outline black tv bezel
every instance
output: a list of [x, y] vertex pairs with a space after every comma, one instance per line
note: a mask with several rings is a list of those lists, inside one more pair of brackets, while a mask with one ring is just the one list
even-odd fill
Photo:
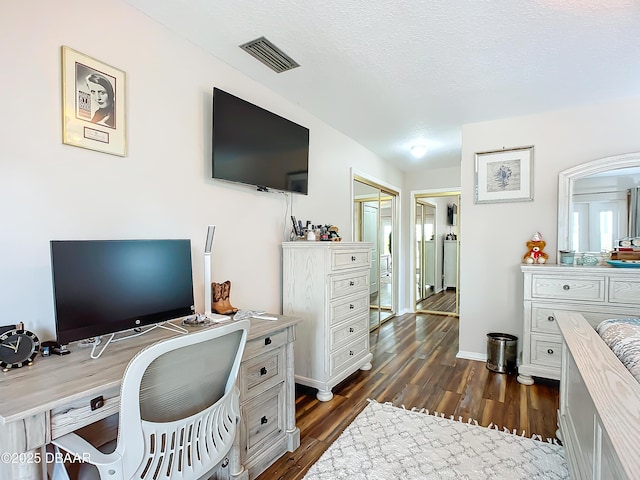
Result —
[[[212, 178], [219, 181], [255, 187], [259, 191], [267, 192], [273, 191], [300, 194], [301, 195], [308, 195], [309, 185], [308, 177], [309, 167], [309, 146], [310, 130], [306, 127], [257, 105], [251, 102], [230, 93], [218, 87], [213, 88], [212, 128], [211, 171]], [[268, 183], [261, 183], [246, 181], [238, 177], [231, 178], [228, 176], [216, 176], [216, 162], [215, 158], [216, 150], [216, 93], [218, 92], [229, 97], [234, 101], [247, 107], [264, 113], [265, 118], [277, 119], [295, 128], [299, 129], [306, 134], [306, 170], [297, 169], [288, 174], [295, 175], [306, 174], [305, 185], [304, 191], [296, 190], [279, 186], [275, 186]]]
[[[50, 240], [51, 268], [56, 336], [57, 342], [62, 345], [66, 345], [70, 343], [100, 336], [148, 326], [169, 320], [193, 314], [194, 297], [193, 290], [193, 267], [191, 251], [191, 241], [187, 239], [133, 239], [129, 240]], [[153, 242], [156, 241], [166, 241], [187, 242], [192, 270], [191, 306], [187, 307], [131, 317], [112, 321], [92, 324], [78, 328], [60, 330], [58, 319], [56, 294], [55, 271], [53, 253], [54, 244], [60, 243], [113, 242]]]

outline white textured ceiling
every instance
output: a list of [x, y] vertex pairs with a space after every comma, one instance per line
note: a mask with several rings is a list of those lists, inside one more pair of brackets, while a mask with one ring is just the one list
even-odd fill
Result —
[[[462, 124], [535, 113], [640, 95], [640, 0], [434, 0], [124, 0], [157, 21], [326, 122], [405, 171], [426, 167], [439, 168], [460, 164], [461, 130]], [[237, 47], [263, 35], [302, 65], [287, 72], [277, 74]], [[429, 153], [419, 161], [410, 157], [409, 146], [423, 142]]]

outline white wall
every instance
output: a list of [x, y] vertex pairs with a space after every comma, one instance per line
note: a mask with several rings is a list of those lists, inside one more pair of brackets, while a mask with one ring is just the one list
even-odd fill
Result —
[[[402, 174], [352, 140], [171, 32], [121, 1], [68, 0], [62, 2], [26, 1], [0, 3], [1, 61], [0, 198], [2, 229], [0, 240], [0, 324], [22, 320], [44, 340], [53, 338], [55, 330], [49, 252], [50, 239], [187, 238], [192, 240], [196, 307], [202, 311], [204, 290], [201, 255], [207, 224], [217, 224], [212, 260], [213, 281], [232, 280], [231, 301], [236, 307], [280, 312], [281, 296], [280, 242], [290, 226], [284, 195], [259, 193], [247, 187], [217, 182], [211, 179], [210, 155], [212, 89], [214, 85], [310, 128], [310, 181], [308, 197], [293, 195], [293, 213], [300, 219], [333, 224], [350, 240], [350, 166], [396, 185], [402, 185]], [[61, 45], [65, 45], [127, 72], [127, 157], [123, 158], [61, 144]]]
[[414, 190], [426, 190], [435, 189], [439, 190], [451, 187], [450, 190], [459, 189], [460, 185], [461, 171], [460, 166], [451, 167], [449, 168], [431, 169], [427, 166], [424, 170], [408, 172], [405, 177], [405, 189], [409, 191]]
[[[498, 331], [522, 336], [522, 276], [520, 270], [521, 258], [526, 252], [526, 243], [536, 231], [540, 231], [547, 243], [545, 250], [551, 263], [556, 263], [557, 227], [557, 178], [560, 171], [591, 160], [617, 154], [640, 151], [640, 139], [637, 122], [640, 105], [640, 97], [622, 101], [546, 113], [538, 115], [465, 125], [463, 129], [462, 171], [460, 285], [461, 289], [460, 322], [460, 355], [472, 358], [486, 356], [486, 332]], [[474, 205], [474, 166], [475, 152], [534, 145], [534, 200], [530, 202], [487, 204]]]

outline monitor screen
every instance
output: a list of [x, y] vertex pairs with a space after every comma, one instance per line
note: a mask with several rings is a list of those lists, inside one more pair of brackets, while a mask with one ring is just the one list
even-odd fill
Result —
[[308, 180], [309, 130], [304, 127], [217, 88], [214, 87], [213, 118], [212, 175], [216, 179], [253, 185], [266, 190], [270, 189], [307, 194]]
[[62, 344], [160, 322], [191, 314], [194, 305], [191, 251], [190, 240], [87, 240], [83, 241], [51, 241], [51, 255], [57, 339]]

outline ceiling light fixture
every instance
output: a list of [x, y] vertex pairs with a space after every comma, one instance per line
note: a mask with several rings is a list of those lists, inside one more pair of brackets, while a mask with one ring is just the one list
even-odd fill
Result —
[[426, 147], [423, 145], [413, 145], [410, 149], [411, 153], [415, 158], [419, 158], [423, 157], [426, 153]]

